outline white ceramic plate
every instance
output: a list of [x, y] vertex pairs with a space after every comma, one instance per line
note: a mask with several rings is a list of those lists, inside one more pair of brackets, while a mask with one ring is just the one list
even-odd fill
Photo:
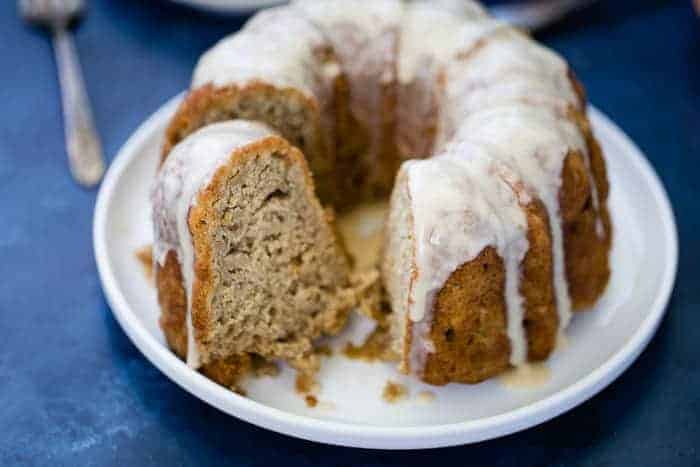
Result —
[[231, 14], [235, 14], [248, 13], [258, 9], [269, 7], [284, 3], [288, 0], [171, 0], [177, 3], [183, 4], [191, 7], [216, 13]]
[[[578, 405], [608, 385], [638, 357], [658, 327], [673, 286], [677, 262], [677, 235], [671, 207], [664, 190], [649, 163], [624, 133], [596, 109], [589, 109], [593, 127], [605, 151], [611, 184], [610, 207], [615, 226], [611, 284], [594, 312], [577, 315], [568, 331], [568, 344], [547, 362], [550, 375], [544, 384], [529, 388], [507, 386], [501, 378], [474, 386], [454, 385], [437, 388], [413, 382], [397, 374], [392, 365], [349, 360], [338, 353], [323, 362], [318, 406], [310, 409], [294, 390], [292, 370], [284, 368], [279, 376], [251, 380], [247, 386], [248, 397], [241, 397], [191, 370], [167, 348], [157, 322], [159, 311], [153, 287], [145, 279], [141, 267], [134, 255], [135, 250], [151, 242], [149, 188], [158, 160], [163, 131], [181, 97], [176, 97], [151, 116], [124, 145], [109, 169], [99, 193], [94, 220], [94, 249], [104, 291], [117, 321], [142, 353], [171, 379], [197, 397], [227, 413], [257, 425], [289, 435], [325, 443], [372, 448], [422, 448], [464, 444], [506, 435], [538, 424]], [[410, 397], [392, 405], [381, 400], [381, 392], [388, 379], [407, 383]], [[367, 322], [356, 320], [346, 334], [334, 340], [337, 346], [367, 331]], [[428, 389], [436, 398], [430, 403], [417, 394]]]

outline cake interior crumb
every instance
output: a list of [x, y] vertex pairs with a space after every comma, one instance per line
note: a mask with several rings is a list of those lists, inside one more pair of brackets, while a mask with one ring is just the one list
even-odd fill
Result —
[[388, 380], [383, 390], [382, 397], [385, 401], [392, 404], [397, 402], [406, 397], [408, 393], [406, 386], [402, 384]]
[[140, 248], [136, 250], [135, 255], [137, 259], [141, 264], [143, 269], [144, 274], [148, 281], [152, 283], [154, 278], [153, 269], [153, 258], [152, 245], [149, 244]]

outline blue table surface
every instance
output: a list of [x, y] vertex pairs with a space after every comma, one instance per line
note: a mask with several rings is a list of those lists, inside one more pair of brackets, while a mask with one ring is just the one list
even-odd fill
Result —
[[[295, 439], [257, 428], [220, 412], [180, 389], [145, 359], [119, 328], [107, 305], [99, 282], [92, 249], [92, 221], [96, 192], [79, 189], [68, 174], [64, 153], [58, 90], [50, 43], [43, 33], [27, 27], [17, 19], [13, 0], [0, 1], [0, 266], [0, 465], [191, 465], [221, 463], [236, 465], [424, 465], [428, 462], [510, 466], [565, 465], [616, 466], [700, 465], [700, 303], [699, 176], [694, 173], [700, 151], [700, 23], [688, 1], [608, 0], [538, 36], [569, 59], [587, 88], [591, 101], [618, 123], [646, 153], [668, 190], [678, 221], [681, 253], [678, 278], [667, 315], [655, 338], [639, 360], [610, 387], [569, 413], [527, 431], [476, 445], [417, 452], [389, 452], [332, 447]], [[213, 17], [156, 0], [94, 0], [88, 17], [76, 32], [76, 40], [106, 155], [110, 160], [137, 126], [162, 103], [186, 87], [197, 56], [220, 37], [238, 28], [244, 17]]]

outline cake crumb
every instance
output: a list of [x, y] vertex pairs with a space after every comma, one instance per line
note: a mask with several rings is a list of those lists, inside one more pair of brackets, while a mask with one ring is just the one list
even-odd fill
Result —
[[417, 394], [417, 401], [421, 404], [429, 404], [435, 401], [436, 397], [434, 393], [430, 391], [426, 390], [422, 391]]
[[262, 377], [266, 376], [273, 377], [278, 375], [280, 370], [278, 364], [273, 361], [265, 359], [256, 355], [254, 355], [252, 359], [252, 372], [255, 377]]
[[326, 357], [330, 357], [334, 354], [330, 346], [326, 345], [320, 345], [314, 350], [317, 355]]
[[353, 270], [350, 279], [357, 301], [357, 309], [361, 314], [370, 318], [379, 323], [386, 323], [387, 317], [391, 312], [388, 299], [382, 286], [379, 265], [369, 270]]
[[153, 254], [152, 245], [149, 244], [140, 248], [136, 250], [135, 255], [137, 259], [141, 264], [143, 269], [144, 274], [149, 282], [153, 283], [154, 278], [153, 267]]
[[346, 343], [343, 352], [345, 356], [351, 359], [356, 359], [368, 362], [381, 361], [393, 361], [397, 360], [391, 348], [391, 335], [388, 329], [377, 326], [366, 339], [364, 343], [359, 346], [355, 345], [351, 342]]
[[309, 394], [314, 392], [318, 392], [319, 388], [319, 384], [315, 380], [315, 379], [312, 375], [304, 373], [299, 373], [296, 378], [295, 383], [295, 388], [298, 393], [303, 394]]
[[318, 399], [313, 395], [310, 394], [305, 396], [305, 400], [307, 407], [312, 408], [317, 406], [318, 404]]
[[402, 384], [391, 381], [387, 381], [387, 382], [383, 390], [382, 397], [385, 401], [392, 404], [397, 402], [406, 397], [408, 393], [406, 386]]
[[243, 397], [247, 397], [247, 391], [241, 387], [239, 386], [232, 386], [230, 389], [235, 393]]

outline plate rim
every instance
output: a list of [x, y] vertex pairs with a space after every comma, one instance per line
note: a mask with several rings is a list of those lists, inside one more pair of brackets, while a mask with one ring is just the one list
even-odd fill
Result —
[[107, 215], [115, 189], [123, 173], [138, 153], [137, 148], [162, 125], [162, 121], [172, 114], [183, 97], [184, 92], [170, 99], [144, 121], [117, 152], [100, 187], [95, 206], [93, 228], [93, 245], [98, 272], [108, 304], [119, 325], [144, 356], [170, 379], [188, 392], [221, 411], [258, 426], [294, 437], [327, 444], [378, 449], [414, 449], [443, 447], [473, 443], [504, 436], [541, 424], [588, 400], [610, 384], [635, 361], [651, 340], [664, 316], [674, 287], [678, 265], [678, 233], [674, 214], [665, 188], [647, 158], [625, 133], [603, 113], [591, 105], [588, 113], [610, 130], [608, 136], [625, 151], [646, 182], [662, 213], [662, 230], [667, 241], [668, 259], [656, 297], [650, 306], [650, 313], [622, 347], [599, 367], [569, 386], [545, 398], [504, 413], [480, 419], [446, 424], [402, 427], [369, 425], [314, 418], [281, 410], [238, 395], [192, 370], [139, 324], [138, 318], [127, 302], [109, 260], [106, 235], [108, 219]]

